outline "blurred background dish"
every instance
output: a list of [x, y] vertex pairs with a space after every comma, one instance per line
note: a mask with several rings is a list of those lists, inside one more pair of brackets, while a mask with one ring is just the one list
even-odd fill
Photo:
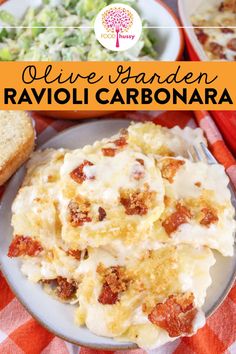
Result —
[[[226, 11], [222, 21], [222, 13], [217, 20], [213, 15], [213, 20], [218, 22], [222, 29], [217, 29], [218, 33], [223, 30], [221, 34], [226, 36], [231, 39], [232, 33], [223, 33], [225, 30], [225, 26], [232, 27], [232, 18], [228, 23], [227, 17], [230, 12], [236, 27], [236, 15], [233, 11], [235, 10], [235, 1], [229, 0], [211, 0], [207, 1], [199, 0], [178, 0], [179, 13], [181, 22], [184, 27], [184, 33], [188, 56], [193, 61], [208, 61], [215, 56], [210, 55], [210, 57], [207, 55], [194, 30], [192, 16], [197, 16], [205, 9], [207, 9], [214, 14], [217, 9], [223, 9], [225, 5], [230, 6], [234, 6], [230, 11]], [[235, 155], [236, 153], [236, 141], [235, 137], [236, 125], [236, 110], [230, 111], [214, 111], [210, 112], [214, 120], [223, 136], [227, 145]], [[215, 50], [220, 52], [223, 49], [215, 42]], [[232, 58], [233, 51], [231, 49], [230, 54], [231, 60], [235, 61], [236, 57]], [[200, 29], [198, 37], [205, 35]], [[233, 29], [235, 34], [233, 40], [236, 41], [236, 30]], [[224, 38], [221, 39], [222, 48], [224, 43]], [[218, 39], [216, 35], [214, 40]], [[207, 42], [209, 38], [205, 38]], [[228, 58], [220, 58], [224, 60]], [[212, 32], [215, 29], [211, 29]]]
[[236, 61], [236, 31], [234, 27], [236, 26], [236, 5], [235, 1], [229, 0], [211, 0], [207, 1], [199, 0], [178, 0], [179, 13], [182, 24], [184, 27], [184, 31], [188, 53], [191, 60], [200, 60], [204, 61], [211, 60], [221, 60]]
[[[182, 24], [185, 28], [184, 27], [184, 32], [187, 50], [189, 56], [191, 60], [200, 60], [204, 61], [208, 60], [208, 58], [201, 45], [194, 31], [194, 29], [192, 25], [191, 16], [196, 13], [203, 2], [203, 0], [178, 0], [178, 6], [180, 19]], [[219, 0], [210, 0], [209, 2], [208, 0], [209, 5], [214, 3]]]

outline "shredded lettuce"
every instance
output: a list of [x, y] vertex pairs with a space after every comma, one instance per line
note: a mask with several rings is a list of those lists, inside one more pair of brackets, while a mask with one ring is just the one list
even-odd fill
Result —
[[[96, 40], [93, 28], [93, 22], [98, 12], [107, 5], [117, 2], [116, 0], [43, 0], [42, 6], [38, 8], [29, 7], [21, 21], [17, 21], [13, 15], [4, 10], [0, 10], [0, 22], [6, 24], [6, 28], [2, 29], [0, 33], [0, 60], [17, 60], [24, 61], [28, 60], [37, 61], [107, 61], [152, 60], [157, 58], [157, 53], [154, 47], [155, 41], [149, 29], [144, 27], [141, 38], [135, 46], [129, 50], [124, 52], [113, 52], [106, 49]], [[119, 2], [129, 5], [138, 11], [136, 0], [119, 0]], [[7, 26], [21, 26], [25, 28], [16, 28], [12, 29]], [[63, 28], [51, 28], [53, 27], [65, 27]], [[76, 28], [81, 26], [86, 28]]]
[[9, 25], [13, 26], [17, 24], [17, 22], [14, 16], [8, 12], [4, 10], [1, 10], [0, 13], [0, 20], [4, 23], [8, 25]]

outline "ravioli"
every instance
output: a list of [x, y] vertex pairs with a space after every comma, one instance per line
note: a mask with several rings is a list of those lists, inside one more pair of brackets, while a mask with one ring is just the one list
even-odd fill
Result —
[[169, 129], [165, 127], [162, 127], [151, 122], [147, 122], [145, 123], [141, 123], [131, 124], [128, 130], [128, 141], [131, 148], [136, 149], [140, 149], [143, 153], [148, 154], [153, 154], [163, 156], [179, 156], [188, 157], [187, 151], [190, 145], [194, 144], [197, 145], [201, 142], [207, 144], [202, 131], [200, 128], [192, 129], [188, 127], [181, 129], [177, 126], [173, 128]]
[[22, 186], [13, 204], [12, 209], [13, 214], [12, 219], [12, 224], [14, 232], [14, 238], [7, 254], [11, 257], [24, 256], [24, 261], [22, 267], [22, 271], [31, 281], [36, 282], [56, 279], [59, 275], [69, 280], [78, 265], [78, 260], [68, 253], [68, 249], [61, 239], [61, 223], [59, 218], [58, 201], [57, 197], [59, 189], [60, 169], [63, 163], [66, 150], [62, 149], [57, 150], [51, 149], [45, 149], [47, 150], [35, 152], [27, 165], [27, 172]]
[[[136, 342], [143, 348], [154, 348], [170, 340], [173, 333], [171, 327], [156, 325], [150, 319], [150, 315], [157, 304], [162, 304], [172, 296], [179, 296], [185, 298], [191, 297], [193, 308], [196, 309], [193, 319], [194, 324], [189, 327], [190, 332], [198, 329], [194, 327], [198, 317], [203, 318], [199, 308], [203, 305], [207, 288], [211, 282], [209, 270], [215, 261], [212, 252], [206, 248], [195, 249], [186, 245], [181, 245], [177, 247], [165, 246], [155, 251], [147, 251], [138, 259], [131, 259], [127, 261], [113, 257], [107, 252], [101, 249], [91, 251], [88, 259], [81, 262], [77, 272], [81, 274], [82, 278], [79, 295], [79, 305], [76, 311], [76, 320], [79, 325], [85, 324], [92, 332], [98, 335], [113, 337], [119, 336], [123, 340]], [[99, 322], [93, 320], [99, 317]]]
[[12, 227], [13, 225], [15, 235], [27, 235], [39, 240], [41, 242], [46, 245], [50, 244], [54, 246], [55, 238], [59, 239], [61, 226], [58, 213], [57, 204], [58, 204], [57, 197], [59, 186], [58, 182], [60, 178], [59, 172], [64, 160], [65, 150], [61, 149], [57, 150], [49, 149], [45, 149], [47, 150], [35, 152], [27, 165], [27, 172], [22, 187], [18, 193], [12, 207], [13, 216], [12, 217]]
[[79, 246], [79, 248], [106, 246], [117, 248], [116, 244], [120, 242], [128, 246], [133, 244], [138, 248], [140, 243], [143, 243], [143, 234], [150, 229], [150, 225], [159, 218], [164, 208], [164, 187], [160, 171], [156, 166], [156, 161], [153, 156], [132, 150], [126, 143], [122, 146], [115, 142], [107, 143], [102, 147], [97, 148], [96, 152], [88, 153], [88, 148], [76, 150], [70, 153], [66, 154], [64, 163], [61, 169], [61, 178], [62, 192], [60, 198], [60, 205], [62, 225], [62, 239], [72, 246]]
[[166, 204], [165, 211], [155, 225], [154, 232], [159, 241], [173, 244], [186, 243], [193, 245], [194, 247], [203, 246], [207, 246], [213, 249], [217, 250], [225, 256], [232, 256], [234, 251], [234, 238], [236, 223], [234, 219], [235, 212], [231, 202], [231, 196], [228, 187], [229, 180], [225, 173], [223, 166], [218, 164], [208, 165], [203, 162], [192, 162], [186, 159], [178, 158], [164, 158], [158, 161], [158, 165], [162, 173], [165, 186], [165, 196]]
[[27, 164], [27, 172], [23, 182], [23, 186], [28, 186], [42, 184], [42, 185], [46, 183], [53, 186], [57, 182], [59, 181], [60, 177], [60, 169], [64, 161], [64, 156], [68, 150], [62, 148], [57, 150], [50, 148], [43, 151], [35, 151], [32, 155], [30, 159]]

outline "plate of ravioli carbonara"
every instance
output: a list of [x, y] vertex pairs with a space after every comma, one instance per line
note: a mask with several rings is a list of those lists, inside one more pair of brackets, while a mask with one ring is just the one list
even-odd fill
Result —
[[228, 178], [221, 164], [208, 165], [205, 161], [194, 162], [189, 159], [188, 151], [191, 145], [207, 144], [201, 129], [175, 127], [170, 129], [149, 122], [131, 123], [121, 120], [95, 122], [76, 126], [59, 134], [34, 152], [26, 165], [12, 179], [4, 196], [0, 216], [1, 251], [0, 256], [3, 271], [16, 295], [34, 317], [55, 334], [73, 343], [95, 348], [120, 349], [136, 348], [154, 349], [177, 338], [194, 335], [205, 323], [206, 319], [224, 299], [232, 284], [235, 274], [235, 262], [234, 237], [236, 226]]

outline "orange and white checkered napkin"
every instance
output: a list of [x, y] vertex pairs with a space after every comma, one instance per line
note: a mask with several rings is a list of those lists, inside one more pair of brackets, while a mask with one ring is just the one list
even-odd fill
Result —
[[[0, 273], [0, 353], [5, 354], [76, 354], [80, 352], [82, 354], [108, 354], [114, 352], [108, 352], [83, 348], [79, 348], [56, 337], [38, 324], [22, 306], [15, 297], [9, 288], [4, 278]], [[234, 286], [225, 301], [215, 313], [208, 319], [207, 323], [194, 337], [179, 339], [158, 349], [150, 352], [154, 354], [211, 354], [236, 353], [236, 286]], [[230, 176], [236, 182], [235, 176], [236, 162], [225, 146], [220, 134], [213, 122], [206, 112], [196, 112], [196, 120], [205, 132], [212, 150], [219, 161], [224, 164]], [[150, 114], [139, 112], [137, 113], [122, 113], [122, 117], [137, 120], [152, 120], [156, 123], [171, 127], [178, 124], [182, 127], [188, 125], [193, 127], [196, 126], [193, 113], [187, 112], [153, 112]], [[39, 135], [37, 142], [41, 144], [62, 130], [72, 125], [77, 123], [69, 121], [59, 121], [34, 115], [36, 129]], [[144, 354], [144, 350], [133, 350], [125, 352], [128, 354]], [[4, 191], [4, 187], [0, 188], [0, 198]], [[114, 115], [120, 117], [120, 113]]]
[[[211, 150], [214, 155], [219, 162], [223, 164], [231, 180], [236, 188], [236, 163], [235, 159], [228, 149], [224, 142], [223, 138], [210, 115], [205, 111], [196, 111], [195, 113], [196, 119], [199, 125], [204, 131], [208, 140]], [[236, 138], [236, 127], [235, 132], [231, 132]], [[227, 116], [224, 117], [227, 119]]]

